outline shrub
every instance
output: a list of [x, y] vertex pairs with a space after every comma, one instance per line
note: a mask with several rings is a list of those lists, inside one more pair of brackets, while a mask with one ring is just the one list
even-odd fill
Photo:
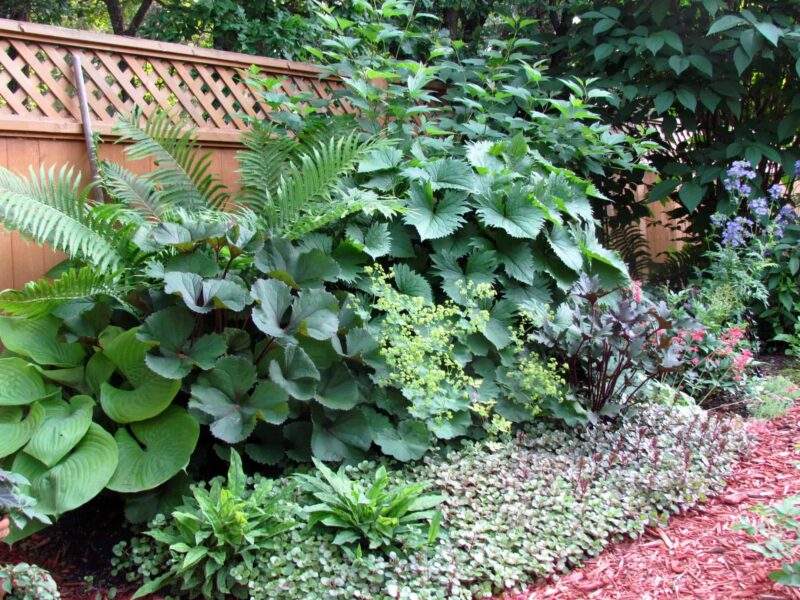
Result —
[[6, 593], [5, 600], [59, 600], [61, 596], [56, 583], [47, 571], [37, 566], [24, 563], [19, 563], [13, 566], [8, 565], [0, 566], [0, 590]]

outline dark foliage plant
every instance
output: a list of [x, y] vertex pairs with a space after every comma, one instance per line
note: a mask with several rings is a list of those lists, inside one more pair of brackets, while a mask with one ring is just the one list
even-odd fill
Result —
[[650, 379], [679, 368], [682, 364], [678, 340], [670, 333], [676, 326], [665, 302], [655, 303], [644, 296], [637, 283], [627, 290], [617, 290], [613, 297], [611, 292], [603, 289], [598, 279], [584, 275], [570, 290], [570, 298], [553, 317], [545, 317], [540, 328], [531, 332], [531, 339], [540, 344], [544, 352], [555, 354], [566, 366], [567, 379], [588, 411], [596, 415], [613, 415], [635, 398], [636, 394]]

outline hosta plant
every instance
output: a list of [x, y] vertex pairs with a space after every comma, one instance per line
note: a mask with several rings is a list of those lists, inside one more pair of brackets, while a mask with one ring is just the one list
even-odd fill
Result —
[[382, 466], [377, 469], [371, 485], [351, 479], [342, 466], [336, 473], [315, 459], [316, 474], [297, 474], [293, 477], [301, 490], [307, 494], [309, 500], [302, 510], [308, 517], [308, 527], [334, 531], [333, 544], [356, 548], [357, 557], [367, 550], [379, 550], [385, 552], [415, 549], [434, 542], [439, 533], [441, 513], [434, 508], [444, 501], [444, 497], [437, 494], [425, 494], [426, 484], [422, 482], [392, 485], [386, 468]]

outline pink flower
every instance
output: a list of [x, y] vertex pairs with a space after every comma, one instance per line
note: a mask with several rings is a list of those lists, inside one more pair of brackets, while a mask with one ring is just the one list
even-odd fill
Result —
[[641, 286], [641, 282], [638, 280], [632, 280], [628, 290], [631, 294], [634, 301], [638, 303], [642, 302], [643, 295]]
[[698, 358], [693, 358], [691, 361], [693, 365], [698, 365], [700, 361], [700, 359]]
[[691, 337], [693, 341], [698, 342], [702, 342], [705, 336], [705, 331], [701, 329], [691, 332]]

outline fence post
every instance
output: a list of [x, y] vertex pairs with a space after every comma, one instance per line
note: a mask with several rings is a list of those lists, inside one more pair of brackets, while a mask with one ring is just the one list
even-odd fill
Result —
[[83, 132], [88, 155], [92, 179], [95, 184], [94, 192], [95, 198], [99, 203], [103, 203], [105, 200], [101, 184], [97, 160], [96, 147], [94, 143], [85, 85], [81, 63], [80, 55], [76, 50], [71, 53], [73, 61], [73, 66], [81, 116]]

